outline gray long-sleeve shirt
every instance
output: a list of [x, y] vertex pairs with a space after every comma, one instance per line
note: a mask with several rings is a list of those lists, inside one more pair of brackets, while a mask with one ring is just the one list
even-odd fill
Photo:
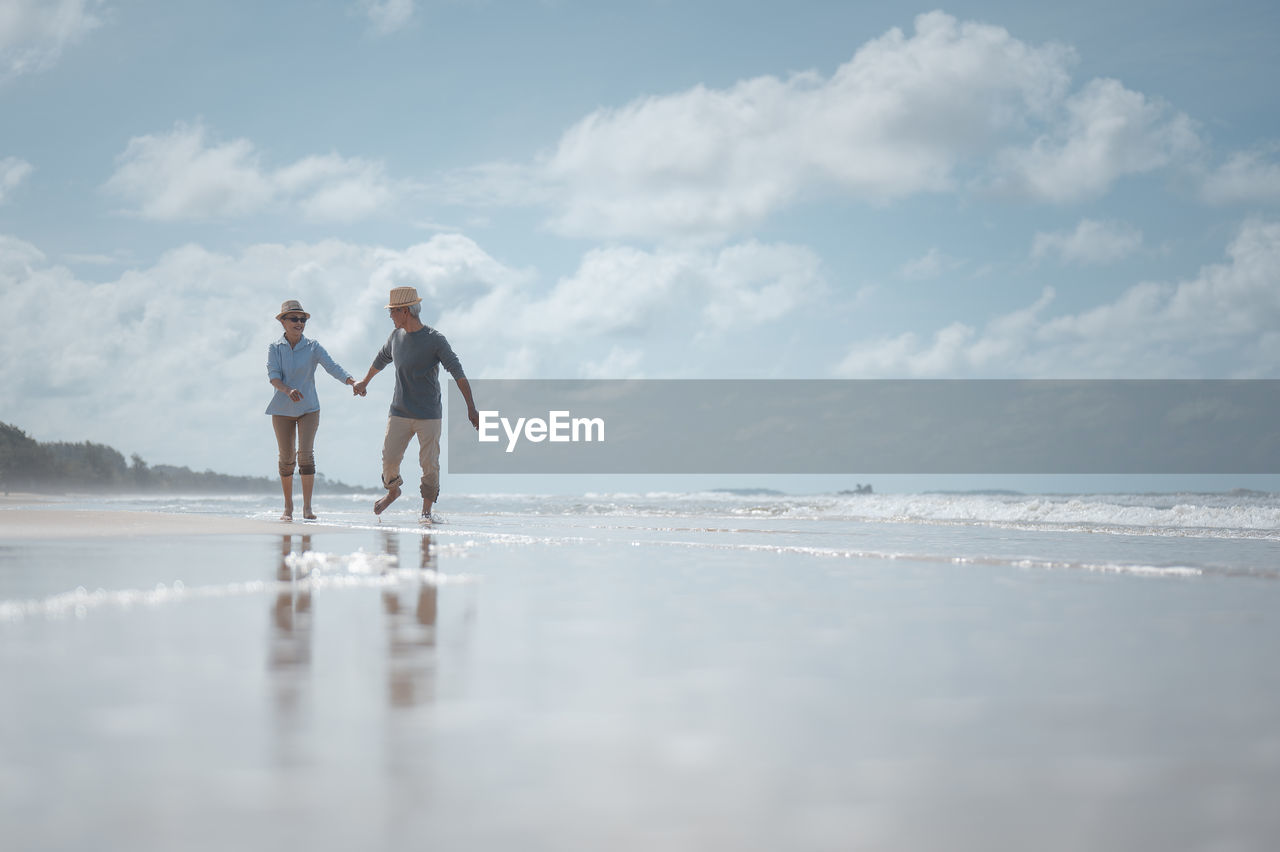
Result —
[[430, 327], [413, 332], [397, 329], [392, 332], [386, 343], [374, 359], [373, 367], [379, 371], [394, 362], [396, 381], [390, 412], [392, 416], [420, 419], [442, 419], [441, 393], [438, 378], [438, 368], [441, 364], [456, 379], [466, 378], [461, 364], [443, 334]]

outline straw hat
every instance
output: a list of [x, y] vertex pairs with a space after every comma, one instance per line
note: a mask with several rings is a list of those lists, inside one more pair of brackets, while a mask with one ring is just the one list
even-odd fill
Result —
[[406, 307], [420, 303], [422, 300], [418, 295], [415, 288], [407, 286], [392, 288], [390, 294], [389, 303], [386, 307], [389, 309]]
[[288, 300], [282, 303], [280, 313], [276, 315], [277, 321], [287, 314], [294, 313], [302, 314], [306, 318], [310, 319], [310, 314], [303, 309], [301, 303], [297, 300]]

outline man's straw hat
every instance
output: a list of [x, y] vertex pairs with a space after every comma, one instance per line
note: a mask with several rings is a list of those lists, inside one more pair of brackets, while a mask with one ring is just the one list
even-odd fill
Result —
[[277, 321], [287, 314], [294, 313], [301, 314], [309, 319], [311, 315], [302, 308], [301, 303], [297, 300], [288, 300], [282, 303], [280, 313], [276, 315]]
[[418, 295], [415, 288], [406, 286], [391, 289], [389, 303], [386, 307], [389, 309], [406, 307], [420, 303], [422, 300]]

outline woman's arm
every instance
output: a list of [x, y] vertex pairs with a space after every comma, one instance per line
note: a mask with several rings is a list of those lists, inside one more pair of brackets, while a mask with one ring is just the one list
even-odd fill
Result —
[[367, 387], [371, 379], [382, 369], [375, 366], [371, 366], [364, 379], [354, 385], [353, 391], [356, 395], [365, 396], [367, 392]]
[[267, 366], [269, 382], [273, 388], [289, 397], [294, 402], [300, 402], [303, 397], [301, 391], [289, 387], [283, 380], [284, 372], [276, 346], [272, 345], [268, 347], [268, 355]]
[[269, 383], [278, 391], [285, 394], [294, 402], [301, 402], [303, 398], [302, 392], [298, 389], [290, 388], [282, 379], [272, 378]]

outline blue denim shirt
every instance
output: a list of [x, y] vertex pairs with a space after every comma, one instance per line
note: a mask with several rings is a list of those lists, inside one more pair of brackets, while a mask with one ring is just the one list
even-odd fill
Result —
[[284, 393], [277, 390], [266, 410], [265, 414], [295, 417], [319, 410], [320, 406], [314, 380], [316, 367], [321, 366], [331, 375], [343, 383], [352, 377], [330, 357], [326, 350], [317, 342], [303, 335], [296, 346], [292, 347], [284, 336], [269, 345], [267, 356], [267, 371], [269, 379], [280, 379], [289, 387], [302, 391], [303, 401], [295, 403]]

